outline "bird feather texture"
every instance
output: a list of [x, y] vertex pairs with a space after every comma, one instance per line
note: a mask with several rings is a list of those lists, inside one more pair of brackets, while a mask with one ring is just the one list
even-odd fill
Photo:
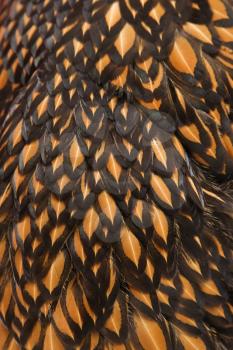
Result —
[[233, 0], [58, 0], [2, 0], [0, 4], [0, 350], [227, 350], [233, 347], [233, 142]]

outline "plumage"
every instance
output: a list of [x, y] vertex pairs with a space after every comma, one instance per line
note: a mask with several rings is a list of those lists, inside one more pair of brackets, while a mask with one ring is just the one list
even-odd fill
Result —
[[232, 120], [233, 98], [233, 0], [36, 0], [2, 0], [0, 6], [0, 350], [149, 350], [227, 350], [233, 348], [233, 204], [233, 131]]

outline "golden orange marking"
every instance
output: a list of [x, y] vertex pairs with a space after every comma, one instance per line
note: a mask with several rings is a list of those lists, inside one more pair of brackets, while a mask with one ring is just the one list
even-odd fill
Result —
[[154, 273], [155, 273], [155, 269], [149, 258], [148, 257], [146, 261], [146, 265], [145, 272], [147, 276], [148, 276], [151, 281], [153, 281]]
[[207, 58], [203, 57], [204, 62], [208, 73], [212, 84], [212, 88], [216, 93], [216, 90], [218, 86], [214, 70], [213, 69], [213, 68]]
[[74, 139], [73, 139], [70, 147], [69, 154], [70, 159], [73, 170], [73, 171], [77, 168], [83, 163], [84, 159], [84, 157], [82, 153], [79, 145], [75, 136]]
[[192, 286], [190, 282], [182, 275], [180, 275], [180, 279], [182, 283], [183, 286], [182, 291], [183, 289], [182, 295], [184, 298], [194, 300], [192, 301], [196, 301], [196, 299], [194, 291]]
[[138, 240], [132, 232], [125, 226], [124, 226], [121, 231], [121, 242], [123, 251], [126, 257], [128, 258], [138, 267], [140, 257], [141, 253], [141, 246]]
[[116, 85], [118, 87], [122, 87], [126, 84], [128, 73], [128, 67], [126, 66], [116, 78], [111, 81], [113, 85]]
[[108, 159], [107, 166], [107, 168], [111, 175], [114, 177], [118, 184], [120, 178], [121, 172], [121, 167], [112, 154], [113, 153], [111, 153]]
[[61, 213], [65, 210], [65, 206], [64, 202], [59, 200], [53, 195], [51, 195], [51, 205], [54, 210], [56, 214], [57, 219], [58, 219]]
[[62, 35], [65, 36], [65, 34], [66, 34], [70, 31], [77, 25], [77, 21], [74, 21], [74, 22], [68, 25], [65, 25], [62, 29]]
[[224, 147], [227, 151], [232, 159], [233, 157], [233, 146], [231, 138], [227, 135], [226, 134], [222, 136], [222, 140]]
[[211, 34], [207, 26], [206, 25], [196, 24], [189, 22], [187, 22], [183, 27], [184, 31], [196, 38], [205, 43], [212, 44], [212, 39]]
[[29, 337], [25, 345], [25, 348], [32, 349], [36, 346], [39, 340], [41, 332], [41, 325], [40, 321], [37, 321], [33, 328]]
[[152, 145], [152, 149], [156, 158], [163, 164], [166, 169], [167, 167], [167, 155], [162, 143], [161, 142], [159, 139], [154, 139], [151, 144]]
[[111, 315], [107, 320], [105, 324], [105, 327], [113, 332], [114, 332], [118, 335], [119, 335], [121, 327], [121, 311], [120, 306], [117, 300], [116, 300], [113, 306], [113, 310]]
[[176, 312], [175, 315], [177, 319], [185, 324], [190, 325], [195, 327], [196, 325], [195, 319], [194, 321], [193, 319], [178, 312]]
[[44, 342], [44, 349], [57, 350], [64, 350], [64, 348], [57, 335], [51, 323], [47, 328], [46, 330]]
[[86, 256], [82, 241], [81, 241], [79, 232], [77, 230], [74, 234], [74, 238], [73, 239], [75, 252], [77, 255], [81, 260], [83, 264], [84, 264], [86, 257]]
[[21, 221], [16, 224], [16, 228], [17, 236], [24, 242], [27, 238], [31, 231], [31, 225], [30, 218], [29, 216], [25, 216]]
[[152, 101], [148, 102], [140, 99], [136, 99], [138, 102], [140, 104], [149, 110], [151, 109], [152, 110], [159, 110], [160, 106], [161, 106], [162, 100], [160, 99], [156, 100], [158, 99], [153, 99]]
[[1, 68], [0, 73], [0, 90], [1, 90], [7, 85], [8, 79], [8, 75], [7, 71], [3, 68]]
[[169, 305], [169, 300], [168, 295], [163, 292], [162, 292], [159, 290], [157, 290], [157, 294], [158, 298], [161, 303], [165, 303], [165, 304]]
[[7, 339], [9, 335], [8, 329], [3, 325], [2, 321], [0, 321], [0, 328], [1, 340], [1, 344], [3, 347], [3, 348], [5, 347], [4, 344]]
[[100, 75], [104, 70], [110, 63], [111, 62], [109, 57], [108, 54], [105, 54], [104, 56], [100, 58], [98, 62], [96, 63], [96, 67]]
[[[83, 44], [75, 38], [73, 39], [74, 53], [75, 57], [77, 54], [78, 53], [82, 50], [83, 46]], [[70, 61], [69, 64], [70, 66]]]
[[117, 0], [116, 2], [112, 3], [112, 4], [107, 12], [105, 16], [105, 20], [109, 31], [121, 20], [121, 15], [119, 3]]
[[89, 304], [84, 292], [82, 293], [83, 295], [83, 305], [86, 311], [92, 319], [94, 323], [95, 322], [97, 318], [95, 314], [92, 310]]
[[50, 237], [52, 245], [54, 245], [54, 244], [65, 232], [65, 225], [61, 225], [59, 226], [55, 226], [50, 233]]
[[211, 306], [207, 307], [206, 305], [205, 310], [206, 310], [210, 313], [216, 317], [217, 315], [217, 317], [221, 317], [225, 319], [225, 314], [223, 309], [221, 305], [217, 305], [219, 306]]
[[73, 334], [68, 323], [62, 310], [60, 302], [57, 305], [55, 310], [53, 314], [53, 319], [57, 327], [60, 331], [61, 332], [67, 335], [71, 338], [74, 339]]
[[[148, 58], [142, 62], [138, 62], [137, 65], [148, 74], [149, 72], [149, 70], [153, 62], [153, 58], [151, 57]], [[161, 64], [159, 62], [159, 68]]]
[[109, 284], [108, 288], [106, 292], [107, 297], [109, 297], [109, 296], [111, 293], [116, 283], [116, 270], [113, 259], [111, 257], [109, 260], [109, 271], [110, 269], [109, 278]]
[[117, 208], [115, 203], [111, 196], [105, 191], [99, 195], [98, 199], [101, 209], [111, 222], [113, 225], [115, 217], [115, 216], [117, 212]]
[[26, 144], [23, 149], [22, 154], [22, 159], [25, 166], [37, 153], [39, 149], [39, 141], [37, 140], [35, 140], [30, 143], [31, 144]]
[[220, 295], [220, 293], [215, 284], [213, 280], [209, 279], [208, 280], [204, 280], [200, 285], [201, 290], [205, 293], [208, 294], [216, 296], [214, 295]]
[[2, 260], [4, 256], [7, 252], [8, 247], [7, 246], [7, 241], [5, 237], [0, 241], [0, 261]]
[[28, 293], [34, 301], [35, 303], [37, 299], [40, 294], [40, 291], [37, 284], [34, 282], [28, 282], [25, 286], [25, 291], [29, 292]]
[[219, 0], [208, 0], [211, 10], [213, 14], [212, 19], [212, 21], [215, 21], [223, 19], [227, 19], [229, 18], [225, 7], [223, 1]]
[[156, 350], [165, 350], [167, 349], [166, 342], [163, 332], [158, 323], [154, 320], [147, 318], [143, 315], [139, 313], [137, 313], [134, 318], [135, 320], [136, 328], [136, 332], [140, 342], [144, 349], [147, 350], [151, 349]]
[[4, 203], [12, 194], [12, 188], [10, 182], [5, 188], [3, 193], [1, 194], [0, 199], [0, 209], [4, 204]]
[[151, 213], [152, 217], [153, 225], [157, 234], [167, 243], [168, 229], [168, 221], [163, 211], [162, 211], [154, 205], [152, 207]]
[[133, 47], [135, 40], [136, 36], [135, 32], [133, 28], [130, 24], [126, 23], [122, 29], [121, 30], [114, 44], [114, 45], [122, 58], [123, 59], [127, 52]]
[[153, 174], [152, 173], [151, 180], [151, 185], [153, 189], [156, 194], [161, 200], [167, 204], [172, 207], [172, 202], [171, 195], [170, 191], [162, 179], [162, 178], [157, 175]]
[[152, 7], [151, 11], [149, 12], [149, 16], [153, 18], [152, 19], [159, 23], [160, 23], [161, 18], [164, 14], [165, 13], [165, 9], [163, 7], [160, 3], [157, 3], [156, 5]]
[[30, 40], [37, 30], [37, 27], [35, 25], [31, 25], [27, 32], [27, 35], [29, 39]]
[[90, 208], [85, 215], [83, 222], [83, 228], [89, 239], [91, 239], [93, 234], [97, 229], [99, 224], [99, 217], [94, 208]]
[[188, 40], [184, 37], [180, 35], [176, 37], [172, 52], [171, 53], [169, 57], [169, 59], [174, 68], [178, 71], [182, 73], [188, 73], [192, 75], [194, 74], [194, 70], [197, 63], [197, 58], [193, 49], [191, 45]]
[[76, 297], [74, 296], [72, 284], [71, 282], [67, 287], [66, 298], [66, 304], [68, 312], [69, 315], [74, 322], [78, 324], [78, 325], [82, 330], [83, 324], [83, 322], [82, 317], [80, 313], [79, 307], [77, 303]]
[[86, 32], [90, 29], [91, 25], [89, 22], [83, 22], [82, 27], [82, 31], [84, 36]]
[[55, 288], [59, 285], [60, 279], [64, 269], [65, 261], [65, 257], [63, 252], [59, 252], [52, 264], [47, 274], [43, 279], [43, 282], [45, 286], [48, 290], [50, 294], [52, 293]]
[[209, 166], [208, 162], [203, 159], [198, 153], [197, 155], [194, 151], [193, 155], [196, 160], [200, 163], [208, 167], [209, 167]]
[[148, 293], [142, 292], [139, 290], [135, 289], [131, 287], [130, 286], [130, 291], [134, 297], [141, 301], [141, 302], [145, 304], [150, 308], [152, 309], [153, 307], [151, 302], [150, 295]]
[[176, 327], [175, 327], [178, 333], [178, 335], [183, 345], [185, 350], [207, 350], [205, 345], [203, 341], [200, 338], [191, 336], [183, 331], [182, 331]]
[[48, 208], [44, 209], [40, 215], [39, 215], [35, 221], [37, 226], [38, 226], [38, 228], [40, 232], [42, 231], [44, 226], [49, 222], [49, 218], [47, 210], [47, 209]]
[[4, 290], [3, 294], [1, 298], [0, 307], [0, 312], [2, 315], [4, 320], [10, 304], [12, 292], [11, 283], [11, 281], [8, 281], [8, 282], [4, 288], [3, 290]]
[[209, 113], [212, 118], [219, 127], [221, 124], [221, 115], [217, 108], [213, 109], [215, 110], [210, 110]]
[[152, 81], [150, 78], [148, 83], [144, 83], [142, 84], [144, 88], [145, 88], [152, 92], [156, 89], [159, 88], [164, 76], [164, 69], [161, 63], [159, 63], [158, 66], [158, 72], [156, 76]]
[[196, 143], [201, 143], [201, 141], [199, 131], [195, 124], [191, 124], [189, 125], [185, 125], [180, 127], [179, 130], [184, 137], [190, 141]]

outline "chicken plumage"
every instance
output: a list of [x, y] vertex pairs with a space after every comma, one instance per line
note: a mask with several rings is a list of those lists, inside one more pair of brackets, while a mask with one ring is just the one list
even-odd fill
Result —
[[0, 283], [0, 350], [228, 350], [233, 349], [233, 136], [232, 119], [233, 97], [233, 0], [3, 0], [0, 5]]

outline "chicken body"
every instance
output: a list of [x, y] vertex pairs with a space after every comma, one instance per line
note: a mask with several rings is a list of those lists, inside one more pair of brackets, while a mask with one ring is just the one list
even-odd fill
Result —
[[233, 350], [233, 133], [232, 122], [233, 92], [233, 4], [232, 0], [17, 0], [3, 0], [0, 7], [0, 350]]

